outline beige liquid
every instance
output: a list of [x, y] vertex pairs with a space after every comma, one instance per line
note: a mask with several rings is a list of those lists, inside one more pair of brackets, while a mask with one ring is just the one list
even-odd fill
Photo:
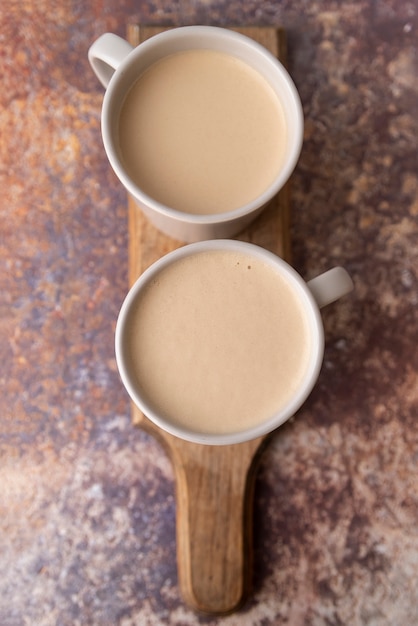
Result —
[[121, 154], [128, 174], [146, 194], [169, 207], [186, 212], [198, 214], [220, 213], [238, 208], [260, 196], [274, 181], [283, 163], [286, 138], [286, 129], [283, 111], [280, 102], [268, 82], [245, 63], [227, 54], [208, 50], [191, 50], [174, 54], [155, 63], [141, 76], [128, 93], [122, 108], [119, 124], [119, 137]]
[[277, 271], [262, 261], [237, 252], [223, 251], [209, 251], [179, 260], [164, 270], [147, 286], [134, 306], [128, 323], [126, 339], [129, 353], [129, 366], [134, 371], [142, 392], [156, 411], [173, 423], [206, 434], [229, 433], [250, 428], [266, 420], [287, 403], [298, 387], [306, 371], [311, 349], [308, 320], [293, 289]]

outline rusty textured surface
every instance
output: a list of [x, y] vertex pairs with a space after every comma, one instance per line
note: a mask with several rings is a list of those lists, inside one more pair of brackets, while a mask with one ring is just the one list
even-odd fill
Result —
[[[0, 383], [0, 621], [3, 626], [203, 624], [233, 626], [333, 624], [414, 626], [418, 621], [418, 213], [418, 8], [416, 2], [361, 0], [357, 2], [249, 1], [127, 2], [25, 1], [0, 7], [0, 54], [2, 62], [0, 101]], [[127, 198], [107, 165], [100, 135], [101, 89], [85, 60], [89, 44], [106, 29], [124, 35], [128, 19], [138, 19], [159, 24], [281, 24], [288, 32], [289, 68], [300, 92], [306, 117], [305, 144], [292, 184], [293, 262], [306, 279], [336, 263], [346, 266], [355, 280], [356, 293], [324, 311], [327, 347], [319, 385], [295, 419], [277, 432], [264, 454], [256, 486], [254, 595], [240, 613], [219, 619], [195, 615], [182, 602], [178, 592], [175, 553], [175, 499], [171, 465], [156, 441], [130, 424], [128, 402], [116, 372], [113, 350], [114, 321], [127, 287]]]

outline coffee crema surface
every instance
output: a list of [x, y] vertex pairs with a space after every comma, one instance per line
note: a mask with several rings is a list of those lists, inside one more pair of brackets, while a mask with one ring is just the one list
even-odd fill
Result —
[[198, 49], [175, 53], [155, 62], [138, 79], [128, 93], [122, 106], [119, 122], [119, 141], [121, 158], [129, 176], [148, 196], [169, 207], [183, 212], [202, 215], [227, 212], [243, 206], [257, 198], [270, 187], [278, 174], [284, 159], [287, 132], [282, 106], [273, 89], [259, 73], [241, 60], [222, 52]]
[[276, 268], [263, 260], [237, 251], [211, 250], [181, 258], [163, 269], [144, 287], [131, 308], [124, 337], [130, 371], [134, 372], [135, 384], [148, 404], [163, 417], [175, 425], [205, 434], [226, 434], [248, 429], [268, 420], [291, 399], [306, 374], [312, 349], [308, 316], [295, 289]]

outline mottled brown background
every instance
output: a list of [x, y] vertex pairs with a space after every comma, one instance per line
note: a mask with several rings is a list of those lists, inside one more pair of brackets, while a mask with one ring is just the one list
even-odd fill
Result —
[[[0, 622], [2, 626], [133, 625], [317, 626], [330, 625], [415, 626], [418, 622], [418, 131], [418, 2], [383, 0], [338, 1], [146, 1], [16, 0], [0, 5], [0, 408]], [[296, 268], [308, 278], [337, 263], [346, 266], [355, 280], [355, 293], [324, 311], [327, 347], [319, 384], [296, 418], [276, 433], [262, 459], [255, 495], [255, 551], [254, 594], [240, 613], [219, 619], [194, 615], [179, 598], [175, 554], [175, 502], [172, 467], [158, 443], [130, 424], [129, 404], [115, 368], [113, 338], [116, 315], [127, 288], [127, 199], [106, 161], [100, 135], [101, 88], [86, 60], [88, 46], [107, 29], [124, 35], [127, 21], [135, 16], [155, 24], [284, 25], [289, 35], [289, 68], [301, 94], [306, 118], [305, 143], [292, 183], [293, 258]]]

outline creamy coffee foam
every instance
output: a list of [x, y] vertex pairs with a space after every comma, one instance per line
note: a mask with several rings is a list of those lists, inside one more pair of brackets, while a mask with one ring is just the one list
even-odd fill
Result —
[[240, 252], [214, 250], [202, 252], [176, 261], [157, 275], [145, 288], [136, 301], [129, 316], [125, 339], [128, 356], [128, 369], [134, 372], [138, 388], [151, 406], [172, 423], [201, 433], [224, 434], [247, 429], [265, 421], [286, 404], [299, 386], [308, 366], [311, 350], [308, 318], [294, 289], [278, 271], [266, 262]]
[[122, 107], [119, 124], [119, 137], [121, 156], [128, 174], [147, 195], [172, 208], [189, 213], [204, 214], [219, 213], [235, 209], [257, 198], [272, 184], [282, 165], [287, 137], [284, 114], [278, 98], [267, 81], [245, 63], [227, 54], [209, 50], [191, 50], [171, 55], [150, 66], [131, 88]]

